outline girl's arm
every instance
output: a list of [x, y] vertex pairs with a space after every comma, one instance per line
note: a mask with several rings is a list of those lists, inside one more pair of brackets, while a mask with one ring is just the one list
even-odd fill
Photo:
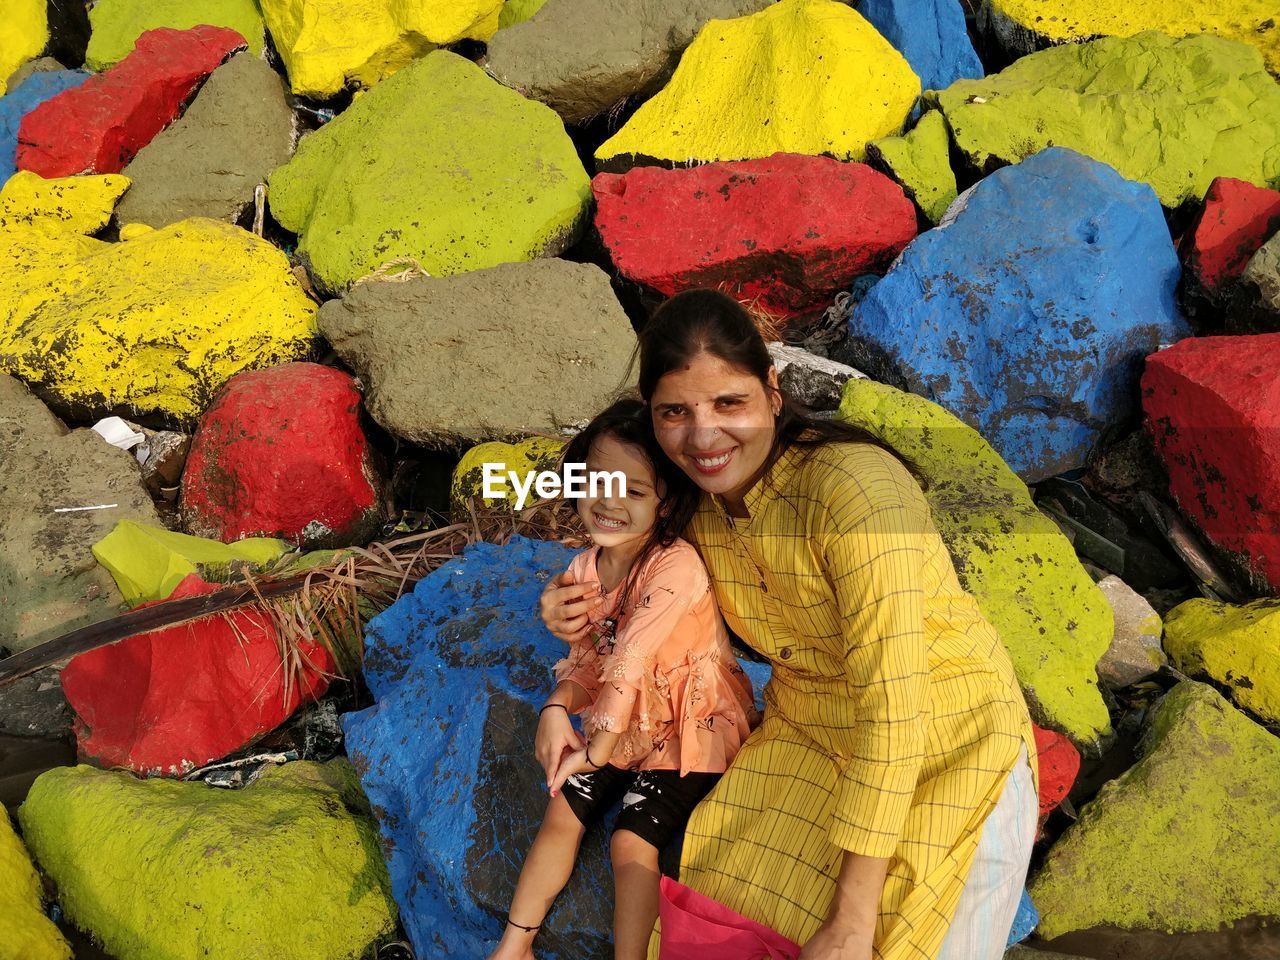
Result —
[[576, 682], [566, 679], [558, 684], [540, 712], [535, 739], [535, 756], [546, 774], [549, 788], [557, 770], [565, 757], [581, 749], [584, 741], [569, 718], [591, 702], [588, 692]]
[[596, 732], [586, 746], [571, 753], [565, 755], [557, 770], [550, 776], [548, 784], [551, 796], [555, 797], [563, 784], [569, 777], [579, 773], [588, 773], [601, 768], [607, 764], [621, 736], [621, 731], [601, 731]]

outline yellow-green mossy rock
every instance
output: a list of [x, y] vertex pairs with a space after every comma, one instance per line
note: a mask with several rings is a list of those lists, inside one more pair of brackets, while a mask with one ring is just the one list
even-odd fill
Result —
[[0, 228], [36, 225], [86, 235], [94, 234], [106, 226], [119, 199], [130, 186], [130, 178], [119, 174], [90, 175], [45, 179], [30, 171], [18, 171], [0, 189]]
[[123, 59], [131, 52], [138, 37], [146, 31], [157, 28], [187, 29], [204, 24], [233, 29], [245, 39], [252, 54], [260, 57], [264, 48], [264, 25], [255, 0], [96, 0], [89, 13], [91, 31], [85, 59], [86, 69], [102, 71]]
[[829, 155], [841, 160], [863, 160], [867, 142], [899, 132], [922, 89], [919, 80], [904, 58], [859, 13], [835, 0], [783, 0], [749, 16], [707, 23], [686, 50], [668, 85], [636, 111], [624, 127], [597, 150], [596, 157], [607, 169], [620, 169], [641, 158], [680, 164], [766, 157], [778, 152]]
[[[1141, 761], [1104, 787], [1052, 849], [1028, 891], [1042, 918], [1036, 932], [1047, 939], [1107, 925], [1123, 931], [1207, 932], [1249, 917], [1273, 924], [1280, 919], [1280, 870], [1280, 740], [1244, 716], [1209, 686], [1185, 680], [1161, 700], [1139, 746]], [[1113, 956], [1130, 956], [1119, 943]]]
[[1165, 620], [1165, 649], [1180, 671], [1195, 676], [1207, 676], [1229, 688], [1235, 701], [1268, 723], [1280, 724], [1280, 600], [1266, 599], [1239, 606], [1203, 599], [1193, 599], [1180, 604], [1167, 614]]
[[237, 790], [219, 790], [198, 782], [146, 779], [85, 766], [55, 768], [37, 778], [18, 814], [26, 841], [38, 863], [57, 885], [61, 908], [76, 926], [93, 934], [107, 953], [119, 960], [227, 960], [244, 957], [277, 960], [360, 960], [375, 943], [395, 935], [396, 909], [368, 803], [347, 760], [323, 764], [300, 760], [266, 770], [253, 785]]
[[962, 586], [976, 598], [983, 613], [998, 631], [1008, 651], [1036, 723], [1065, 733], [1080, 749], [1097, 756], [1111, 732], [1108, 712], [1098, 689], [1095, 665], [1111, 644], [1114, 617], [1106, 599], [1082, 567], [1072, 547], [1056, 525], [1036, 508], [1024, 484], [976, 431], [928, 400], [871, 380], [853, 379], [846, 383], [838, 417], [869, 430], [916, 465], [928, 481], [927, 495], [935, 522], [952, 555]]
[[1131, 36], [1151, 29], [1176, 38], [1206, 32], [1249, 44], [1259, 48], [1271, 72], [1280, 74], [1280, 10], [1273, 0], [1183, 0], [1174, 4], [1161, 0], [984, 0], [978, 12], [979, 29], [996, 37], [1002, 46], [1017, 58], [1052, 44], [1086, 41], [1101, 36]]
[[285, 65], [294, 93], [319, 98], [331, 97], [350, 85], [368, 88], [398, 71], [436, 46], [450, 44], [464, 39], [487, 40], [497, 31], [504, 0], [261, 0], [262, 14]]
[[1200, 201], [1216, 177], [1236, 178], [1260, 186], [1280, 186], [1280, 85], [1268, 74], [1258, 49], [1218, 37], [1199, 35], [1178, 39], [1150, 31], [1129, 38], [1109, 37], [1090, 42], [1058, 46], [1025, 56], [1004, 70], [980, 80], [959, 80], [943, 91], [927, 91], [925, 98], [943, 109], [957, 148], [981, 174], [1018, 162], [1050, 146], [1066, 147], [1114, 167], [1124, 178], [1151, 184], [1165, 208], [1174, 208], [1188, 200]]
[[868, 155], [873, 164], [887, 170], [932, 223], [937, 224], [958, 194], [955, 175], [950, 165], [950, 140], [946, 122], [941, 112], [934, 110], [924, 114], [913, 129], [905, 135], [878, 140], [868, 144]]
[[0, 371], [23, 379], [59, 410], [87, 420], [111, 413], [158, 418], [181, 425], [192, 424], [219, 389], [234, 373], [301, 359], [313, 348], [316, 308], [290, 270], [287, 257], [270, 243], [234, 225], [195, 217], [155, 231], [143, 228], [121, 234], [134, 237], [114, 244], [33, 227], [0, 228]]
[[499, 29], [503, 29], [529, 19], [545, 4], [546, 0], [506, 0], [501, 10], [499, 18]]
[[[506, 479], [508, 471], [515, 471], [523, 477], [528, 472], [556, 470], [565, 447], [566, 440], [547, 437], [532, 437], [511, 443], [497, 441], [478, 444], [467, 450], [453, 472], [451, 483], [451, 510], [455, 519], [462, 520], [470, 516], [469, 503], [473, 502], [476, 509], [506, 504], [513, 507], [518, 497]], [[504, 480], [496, 486], [505, 491], [505, 495], [497, 499], [483, 497], [485, 464], [495, 464]], [[531, 503], [537, 494], [530, 493]]]
[[0, 960], [71, 960], [72, 953], [68, 943], [42, 909], [42, 885], [21, 841], [15, 833], [6, 810], [0, 807]]
[[279, 222], [299, 235], [299, 250], [319, 287], [336, 292], [391, 262], [415, 260], [434, 278], [560, 253], [572, 243], [590, 205], [590, 181], [558, 115], [498, 83], [472, 62], [447, 51], [434, 51], [371, 90], [338, 117], [302, 141], [293, 159], [270, 176], [270, 206]]
[[111, 574], [126, 602], [131, 606], [148, 601], [165, 599], [188, 574], [197, 573], [207, 582], [225, 581], [234, 571], [244, 568], [260, 568], [273, 563], [291, 548], [284, 541], [270, 538], [248, 538], [229, 544], [176, 532], [124, 519], [93, 547], [93, 555]]
[[19, 67], [42, 52], [48, 43], [49, 37], [46, 0], [5, 0], [3, 13], [0, 17], [0, 96], [6, 92], [8, 79]]

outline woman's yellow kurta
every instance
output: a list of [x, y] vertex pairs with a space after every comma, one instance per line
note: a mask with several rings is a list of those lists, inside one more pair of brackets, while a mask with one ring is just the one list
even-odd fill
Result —
[[732, 519], [708, 496], [689, 530], [710, 572], [729, 627], [773, 663], [763, 722], [748, 740], [729, 771], [691, 818], [682, 850], [681, 881], [803, 944], [828, 914], [843, 850], [892, 859], [880, 909], [875, 955], [884, 960], [934, 960], [950, 923], [986, 818], [995, 805], [1023, 744], [1035, 769], [1035, 745], [1028, 714], [1007, 653], [972, 597], [963, 591], [918, 485], [898, 459], [870, 444], [844, 443], [788, 450], [745, 498], [751, 519]]

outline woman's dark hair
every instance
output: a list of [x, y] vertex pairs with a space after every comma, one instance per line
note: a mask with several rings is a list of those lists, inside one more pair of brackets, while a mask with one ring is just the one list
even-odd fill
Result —
[[561, 463], [583, 463], [596, 441], [606, 436], [639, 449], [650, 463], [661, 488], [660, 504], [652, 532], [633, 563], [624, 583], [619, 612], [628, 607], [640, 571], [649, 558], [659, 549], [671, 546], [687, 527], [697, 509], [702, 494], [692, 480], [663, 454], [656, 440], [647, 403], [636, 397], [627, 396], [617, 400], [599, 414], [568, 443]]
[[[646, 403], [652, 399], [659, 380], [668, 372], [683, 367], [701, 353], [707, 353], [754, 375], [769, 391], [768, 378], [773, 363], [764, 339], [748, 311], [735, 299], [714, 289], [697, 289], [680, 292], [662, 303], [639, 333], [639, 390]], [[923, 487], [925, 480], [915, 465], [867, 429], [839, 420], [818, 418], [779, 389], [782, 405], [775, 422], [774, 445], [767, 462], [771, 463], [789, 446], [815, 447], [837, 442], [861, 442], [886, 450], [902, 462]]]

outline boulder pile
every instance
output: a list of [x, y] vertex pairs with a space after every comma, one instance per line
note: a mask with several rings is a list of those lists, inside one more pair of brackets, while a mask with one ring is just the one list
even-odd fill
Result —
[[[1280, 509], [1280, 9], [1260, 0], [357, 0], [5, 0], [0, 42], [0, 779], [17, 820], [0, 822], [0, 960], [65, 960], [86, 936], [111, 959], [487, 957], [546, 798], [530, 745], [558, 646], [536, 620], [537, 594], [582, 540], [564, 504], [518, 506], [511, 485], [486, 490], [486, 471], [557, 471], [570, 436], [635, 380], [636, 335], [666, 297], [714, 287], [743, 302], [766, 334], [781, 388], [794, 402], [865, 429], [913, 463], [960, 579], [1004, 640], [1037, 728], [1040, 844], [1010, 941], [1091, 959], [1280, 957], [1279, 813]], [[611, 882], [604, 832], [595, 830], [535, 949], [561, 960], [608, 958]]]

